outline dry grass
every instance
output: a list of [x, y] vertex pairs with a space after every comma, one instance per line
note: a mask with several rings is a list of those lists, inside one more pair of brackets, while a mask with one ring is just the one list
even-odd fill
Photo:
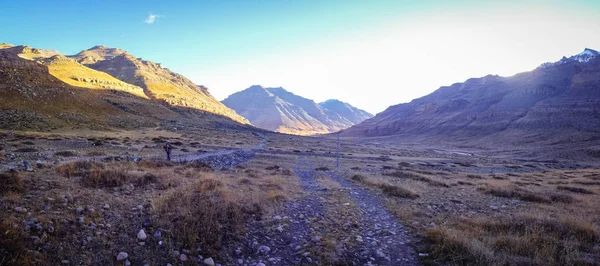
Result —
[[73, 157], [77, 156], [77, 153], [73, 151], [59, 151], [61, 152], [57, 152], [53, 155], [57, 156], [66, 157]]
[[23, 230], [20, 225], [20, 222], [15, 219], [7, 218], [0, 221], [0, 233], [2, 234], [0, 238], [0, 265], [35, 265], [34, 259], [27, 252], [27, 237], [23, 232]]
[[444, 187], [450, 187], [446, 183], [432, 179], [428, 177], [418, 174], [410, 172], [404, 171], [394, 171], [396, 172], [385, 174], [386, 175], [391, 176], [399, 178], [403, 178], [410, 179], [427, 183], [428, 184], [433, 186]]
[[65, 164], [56, 167], [58, 173], [68, 178], [75, 177], [80, 177], [80, 183], [84, 186], [94, 188], [109, 188], [122, 186], [126, 184], [133, 184], [136, 186], [144, 186], [151, 183], [157, 183], [161, 181], [161, 177], [155, 174], [144, 171], [135, 170], [135, 165], [131, 163], [104, 163], [83, 161], [81, 162], [77, 162]]
[[460, 265], [594, 265], [593, 261], [586, 260], [592, 253], [600, 251], [600, 232], [597, 226], [585, 220], [571, 218], [567, 216], [556, 218], [545, 218], [521, 215], [516, 217], [494, 217], [471, 220], [465, 219], [460, 220], [450, 226], [438, 227], [430, 229], [424, 234], [425, 238], [432, 243], [431, 253], [444, 260]]
[[18, 172], [14, 170], [9, 170], [9, 171], [1, 173], [0, 174], [0, 193], [1, 195], [5, 195], [12, 192], [22, 192], [25, 190], [25, 186], [23, 181]]
[[29, 153], [37, 152], [39, 151], [35, 148], [31, 147], [25, 147], [23, 148], [15, 149], [14, 152], [18, 152]]
[[557, 186], [557, 189], [562, 190], [563, 190], [576, 193], [585, 194], [594, 194], [594, 192], [590, 191], [590, 190], [579, 187], [563, 186]]
[[486, 187], [479, 187], [478, 190], [491, 195], [499, 197], [508, 198], [513, 198], [525, 201], [540, 203], [549, 203], [556, 202], [571, 203], [575, 201], [575, 199], [569, 195], [553, 193], [546, 193], [542, 194], [533, 192], [519, 188], [515, 187], [493, 187], [490, 186]]
[[[191, 249], [202, 248], [203, 254], [217, 256], [226, 243], [236, 240], [238, 236], [242, 235], [249, 219], [257, 219], [279, 207], [287, 200], [291, 190], [296, 186], [295, 182], [290, 182], [289, 177], [278, 175], [266, 175], [259, 170], [251, 169], [254, 177], [238, 179], [230, 175], [206, 172], [195, 172], [193, 184], [170, 190], [164, 195], [155, 200], [153, 204], [153, 209], [156, 214], [156, 223], [163, 227], [173, 242], [182, 242], [185, 248]], [[235, 175], [245, 176], [242, 172], [235, 172]]]
[[385, 195], [393, 197], [412, 199], [415, 199], [419, 197], [419, 195], [407, 189], [396, 184], [394, 184], [380, 180], [375, 180], [362, 175], [355, 174], [349, 178], [353, 180], [371, 187], [376, 187], [380, 189]]
[[419, 197], [418, 195], [404, 188], [398, 186], [386, 184], [380, 184], [379, 187], [381, 188], [383, 193], [389, 196], [402, 198], [415, 199]]

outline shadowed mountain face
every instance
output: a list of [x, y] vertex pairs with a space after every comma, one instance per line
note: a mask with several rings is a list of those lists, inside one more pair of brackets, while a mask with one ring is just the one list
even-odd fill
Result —
[[[237, 124], [229, 119], [200, 110], [183, 106], [175, 106], [151, 99], [146, 94], [144, 88], [122, 81], [106, 73], [89, 68], [55, 51], [32, 48], [27, 46], [15, 46], [3, 44], [0, 47], [0, 128], [44, 131], [60, 128], [84, 128], [101, 129], [109, 127], [122, 128], [153, 127], [168, 121], [180, 121], [189, 122], [196, 125], [215, 122]], [[207, 90], [196, 86], [199, 93]], [[217, 103], [237, 116], [235, 112]]]
[[137, 58], [123, 50], [101, 46], [96, 46], [70, 57], [90, 68], [107, 73], [116, 78], [124, 82], [143, 88], [145, 95], [151, 98], [164, 101], [170, 105], [196, 109], [228, 117], [235, 121], [247, 124], [248, 121], [218, 101], [209, 93], [207, 88], [195, 84], [191, 81], [183, 76], [162, 67], [160, 64]]
[[[264, 88], [258, 85], [254, 85], [245, 90], [233, 94], [223, 101], [225, 105], [233, 109], [241, 115], [248, 119], [252, 124], [262, 128], [278, 132], [305, 135], [334, 132], [349, 127], [355, 123], [350, 119], [355, 117], [346, 117], [346, 113], [339, 113], [329, 109], [313, 101], [291, 93], [282, 88]], [[350, 105], [346, 104], [352, 108], [358, 110]]]
[[341, 132], [343, 136], [353, 136], [368, 137], [397, 135], [409, 138], [414, 137], [428, 137], [439, 140], [466, 139], [476, 140], [476, 137], [491, 137], [495, 142], [517, 140], [513, 136], [547, 140], [577, 135], [583, 138], [598, 136], [600, 129], [600, 57], [596, 51], [587, 48], [583, 53], [552, 63], [546, 63], [534, 70], [509, 77], [490, 76], [470, 79], [465, 82], [442, 87], [430, 94], [407, 103], [393, 106], [372, 118]]

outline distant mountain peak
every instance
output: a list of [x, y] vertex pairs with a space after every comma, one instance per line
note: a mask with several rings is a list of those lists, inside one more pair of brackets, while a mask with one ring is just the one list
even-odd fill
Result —
[[599, 55], [599, 53], [595, 50], [589, 48], [585, 48], [584, 51], [570, 58], [570, 59], [578, 61], [582, 63], [585, 63], [591, 60]]
[[572, 62], [587, 63], [593, 59], [594, 59], [600, 55], [600, 53], [597, 51], [589, 48], [585, 48], [581, 53], [574, 55], [570, 57], [563, 56], [559, 61], [555, 62], [550, 62], [542, 64], [540, 67], [543, 68], [560, 65]]
[[314, 100], [305, 98], [297, 95], [281, 87], [265, 87], [258, 85], [253, 85], [246, 89], [235, 93], [231, 95], [222, 101], [225, 105], [233, 109], [241, 115], [248, 119], [253, 125], [266, 129], [285, 133], [289, 133], [303, 135], [334, 132], [348, 127], [373, 116], [342, 102], [331, 104], [334, 109], [328, 109], [322, 104], [317, 104]]
[[343, 103], [343, 102], [337, 99], [329, 99], [323, 102], [321, 103]]

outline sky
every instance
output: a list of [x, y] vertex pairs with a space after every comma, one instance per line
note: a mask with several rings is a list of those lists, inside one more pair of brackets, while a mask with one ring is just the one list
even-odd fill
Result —
[[282, 87], [296, 94], [319, 102], [336, 98], [373, 113], [381, 112], [391, 105], [407, 102], [430, 93], [440, 87], [491, 74], [506, 76], [533, 69], [543, 63], [579, 53], [586, 47], [600, 50], [600, 1], [570, 0], [475, 1], [381, 0], [364, 1], [346, 0], [322, 0], [164, 1], [130, 1], [0, 0], [0, 42], [57, 50], [65, 55], [74, 54], [97, 45], [121, 48], [138, 57], [156, 62], [205, 86], [219, 100], [255, 84], [270, 87]]

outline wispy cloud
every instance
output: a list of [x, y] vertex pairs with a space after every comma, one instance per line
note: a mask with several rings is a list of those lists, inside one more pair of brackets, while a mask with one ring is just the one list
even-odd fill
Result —
[[148, 24], [152, 24], [155, 23], [158, 18], [162, 17], [161, 15], [149, 14], [147, 18], [144, 21], [144, 23]]

